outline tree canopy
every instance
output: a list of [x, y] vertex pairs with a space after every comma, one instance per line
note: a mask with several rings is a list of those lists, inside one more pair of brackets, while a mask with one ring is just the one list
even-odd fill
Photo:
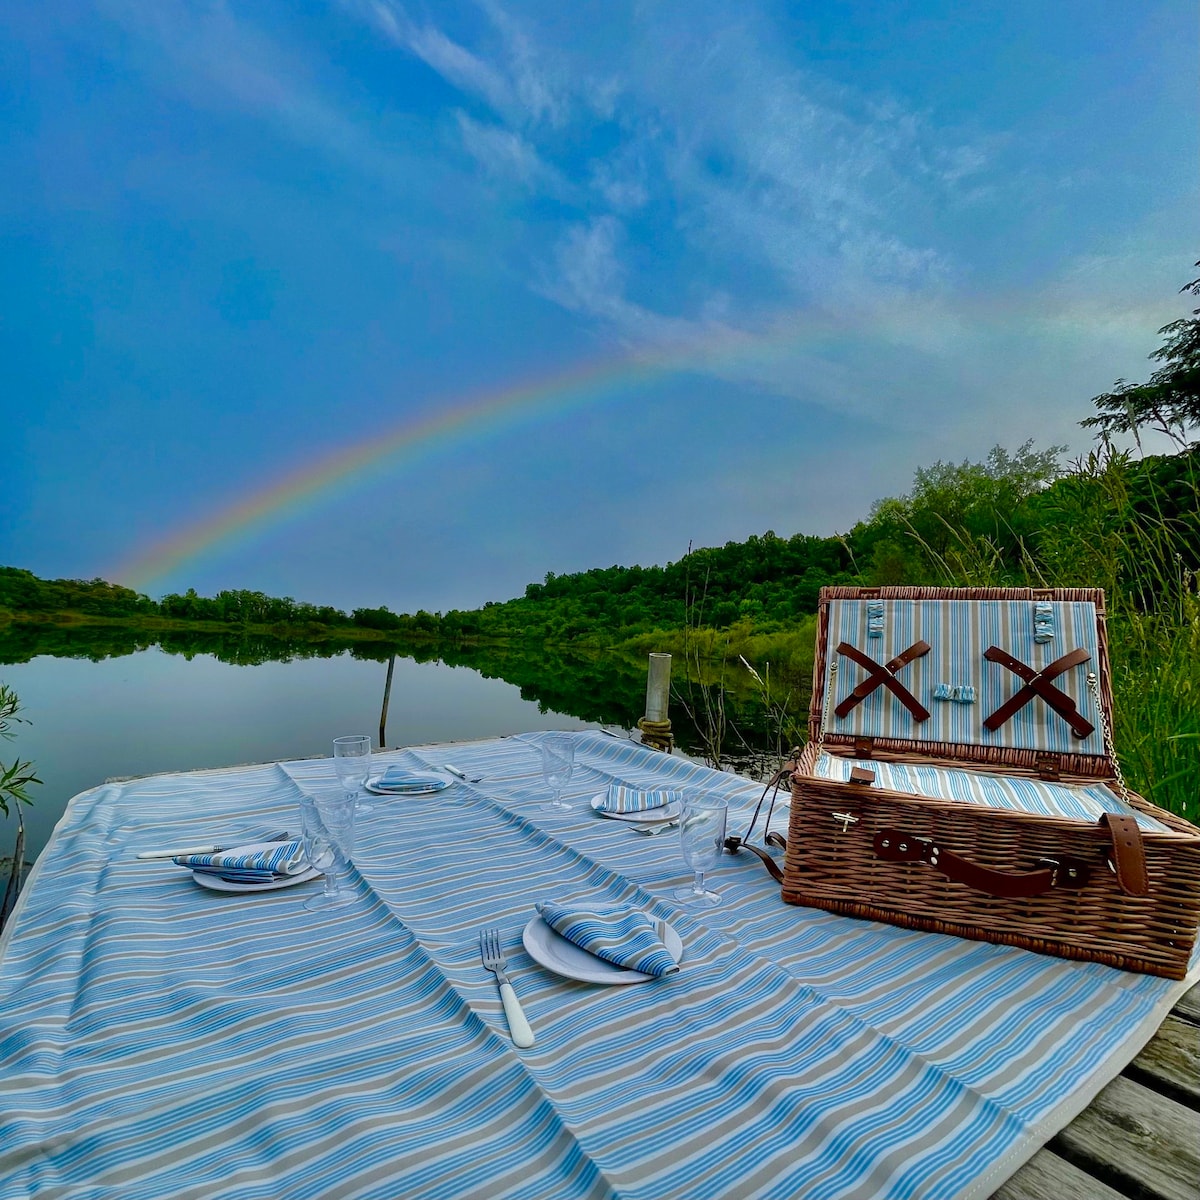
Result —
[[[1150, 428], [1164, 434], [1182, 450], [1188, 446], [1187, 430], [1200, 427], [1200, 317], [1194, 315], [1168, 323], [1157, 331], [1168, 340], [1149, 358], [1164, 364], [1144, 383], [1138, 384], [1118, 379], [1113, 390], [1092, 398], [1099, 413], [1083, 420], [1081, 425], [1099, 430], [1098, 436], [1106, 437], [1116, 433], [1128, 433], [1137, 438], [1141, 428]], [[1200, 277], [1184, 285], [1180, 292], [1200, 296]]]

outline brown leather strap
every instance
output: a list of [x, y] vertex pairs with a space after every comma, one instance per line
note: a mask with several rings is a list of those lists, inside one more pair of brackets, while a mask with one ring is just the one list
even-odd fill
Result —
[[[760, 858], [773, 878], [782, 885], [784, 878], [783, 871], [775, 860], [764, 850], [737, 836], [730, 836], [725, 839], [724, 847], [728, 853], [735, 853], [742, 849], [748, 850]], [[767, 838], [768, 842], [780, 835], [768, 834]]]
[[930, 652], [931, 646], [923, 641], [918, 641], [882, 666], [851, 644], [843, 642], [838, 645], [836, 652], [850, 659], [868, 672], [868, 676], [835, 707], [835, 714], [840, 718], [844, 718], [859, 704], [869, 696], [881, 685], [887, 687], [912, 715], [918, 723], [929, 719], [930, 714], [909, 691], [895, 679], [896, 673], [905, 666]]
[[1064, 857], [1057, 860], [1043, 860], [1045, 865], [1035, 871], [1017, 874], [997, 871], [980, 865], [940, 847], [935, 840], [916, 836], [896, 829], [882, 829], [874, 836], [873, 845], [877, 857], [887, 862], [924, 862], [940, 871], [950, 879], [987, 894], [1003, 898], [1021, 898], [1035, 896], [1057, 888], [1076, 889], [1085, 885], [1090, 875], [1088, 866], [1082, 860]]
[[1119, 885], [1126, 894], [1142, 896], [1149, 893], [1149, 883], [1144, 846], [1140, 830], [1135, 819], [1129, 816], [1105, 813], [1099, 819], [1100, 827], [1107, 828], [1111, 836], [1113, 852], [1110, 860]]
[[996, 646], [991, 646], [984, 653], [985, 659], [1003, 665], [1024, 681], [1025, 685], [983, 721], [983, 728], [993, 732], [1004, 724], [1037, 696], [1068, 723], [1075, 738], [1085, 738], [1094, 731], [1094, 726], [1078, 712], [1075, 701], [1050, 682], [1071, 668], [1089, 660], [1091, 654], [1082, 648], [1074, 650], [1047, 665], [1039, 671]]

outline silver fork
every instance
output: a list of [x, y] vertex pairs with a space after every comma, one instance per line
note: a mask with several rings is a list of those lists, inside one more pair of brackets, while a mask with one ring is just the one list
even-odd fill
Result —
[[504, 1010], [514, 1045], [526, 1049], [534, 1044], [534, 1036], [506, 973], [507, 962], [502, 949], [498, 929], [491, 928], [480, 930], [480, 949], [483, 965], [496, 976]]
[[672, 830], [678, 829], [679, 825], [679, 821], [670, 821], [666, 822], [661, 822], [645, 827], [638, 825], [634, 826], [636, 831], [646, 836], [654, 836]]

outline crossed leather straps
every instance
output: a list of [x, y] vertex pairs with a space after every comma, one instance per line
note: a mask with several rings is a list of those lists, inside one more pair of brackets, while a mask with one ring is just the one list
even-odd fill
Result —
[[[993, 733], [1038, 696], [1058, 715], [1067, 721], [1075, 738], [1087, 738], [1094, 730], [1093, 724], [1080, 714], [1073, 699], [1051, 682], [1071, 668], [1089, 660], [1091, 654], [1082, 648], [1071, 651], [1037, 671], [1002, 649], [992, 645], [984, 653], [985, 659], [1003, 666], [1018, 676], [1025, 685], [983, 721], [983, 727]], [[900, 701], [918, 723], [928, 719], [931, 713], [894, 677], [903, 667], [930, 652], [931, 646], [922, 639], [882, 666], [851, 644], [842, 641], [837, 647], [837, 653], [846, 657], [867, 671], [867, 676], [833, 710], [839, 719], [844, 718], [878, 688], [883, 685]]]
[[991, 645], [984, 653], [985, 659], [1004, 666], [1024, 681], [1024, 686], [983, 721], [983, 727], [993, 733], [1037, 696], [1044, 700], [1050, 708], [1067, 722], [1075, 738], [1085, 738], [1093, 732], [1095, 726], [1078, 712], [1075, 702], [1051, 682], [1065, 671], [1090, 659], [1090, 652], [1080, 648], [1067, 653], [1039, 670], [1034, 669], [1000, 648]]
[[851, 644], [842, 641], [837, 647], [835, 652], [850, 659], [868, 672], [867, 677], [837, 705], [834, 711], [838, 718], [844, 718], [859, 704], [881, 686], [886, 687], [904, 706], [918, 723], [929, 719], [930, 713], [920, 703], [911, 692], [895, 679], [896, 673], [906, 665], [930, 652], [931, 646], [923, 641], [918, 641], [882, 666]]

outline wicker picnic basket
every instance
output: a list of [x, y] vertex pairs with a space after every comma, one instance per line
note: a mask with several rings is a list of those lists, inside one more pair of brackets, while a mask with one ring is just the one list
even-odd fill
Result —
[[1110, 682], [1103, 593], [1094, 589], [825, 588], [821, 594], [810, 723], [814, 734], [791, 776], [792, 802], [783, 877], [783, 898], [790, 903], [1178, 979], [1184, 978], [1200, 920], [1200, 829], [1128, 791], [1112, 750]]

